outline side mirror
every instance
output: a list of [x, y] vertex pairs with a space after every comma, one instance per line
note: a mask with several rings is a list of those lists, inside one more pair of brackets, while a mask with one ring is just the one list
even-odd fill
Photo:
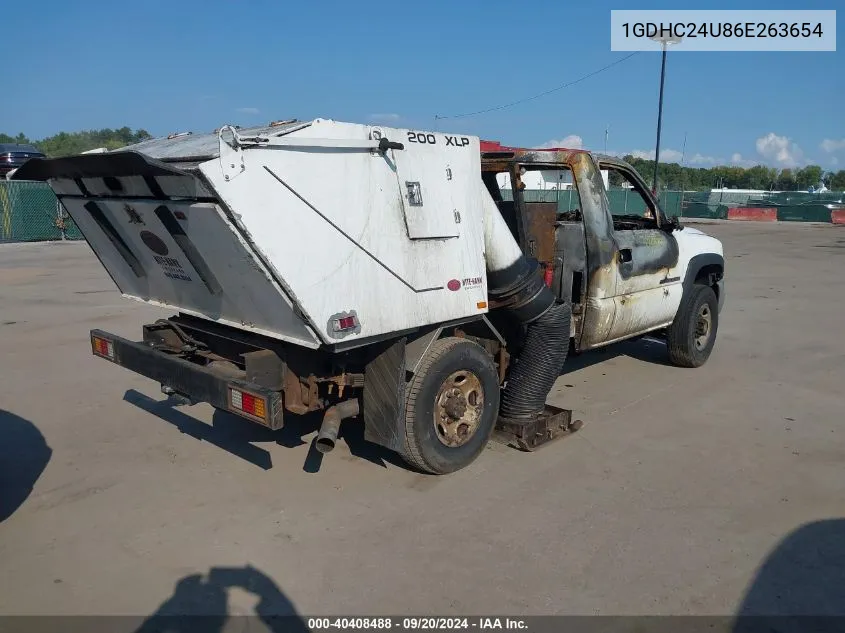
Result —
[[677, 216], [670, 216], [666, 218], [666, 222], [662, 226], [669, 232], [678, 231], [683, 230], [684, 227], [680, 221], [680, 218]]

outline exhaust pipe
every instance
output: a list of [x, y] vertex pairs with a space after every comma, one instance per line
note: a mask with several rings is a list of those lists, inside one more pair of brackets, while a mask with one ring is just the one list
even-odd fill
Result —
[[335, 447], [338, 435], [340, 424], [343, 419], [353, 417], [359, 414], [359, 403], [357, 398], [339, 403], [329, 408], [326, 412], [315, 443], [316, 449], [321, 453], [325, 454], [332, 451]]

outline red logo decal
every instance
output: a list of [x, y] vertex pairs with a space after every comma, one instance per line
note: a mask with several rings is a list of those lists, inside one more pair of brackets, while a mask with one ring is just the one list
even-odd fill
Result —
[[447, 288], [451, 291], [458, 291], [461, 287], [461, 283], [460, 281], [456, 279], [451, 279], [447, 284]]

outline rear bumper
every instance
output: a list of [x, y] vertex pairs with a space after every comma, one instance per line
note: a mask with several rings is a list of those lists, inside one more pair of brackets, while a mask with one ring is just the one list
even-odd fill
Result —
[[[164, 385], [194, 402], [205, 402], [275, 430], [283, 427], [283, 400], [280, 392], [245, 381], [224, 377], [206, 368], [183, 359], [157, 350], [142, 342], [134, 342], [104, 331], [95, 329], [91, 331], [93, 354]], [[265, 402], [265, 415], [263, 419], [243, 412], [232, 406], [232, 389], [262, 398]], [[94, 337], [110, 342], [113, 347], [108, 351], [112, 356], [100, 354], [93, 343]]]

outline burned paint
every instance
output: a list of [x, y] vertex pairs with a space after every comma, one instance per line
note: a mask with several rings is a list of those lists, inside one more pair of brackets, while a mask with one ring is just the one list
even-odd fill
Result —
[[662, 270], [668, 270], [675, 267], [678, 263], [679, 249], [677, 241], [673, 235], [658, 229], [646, 229], [644, 230], [634, 230], [616, 231], [614, 236], [621, 254], [625, 249], [630, 249], [630, 258], [626, 261], [619, 260], [618, 268], [620, 276], [626, 280], [637, 276], [656, 273]]
[[[521, 149], [487, 144], [482, 155], [482, 173], [489, 190], [493, 184], [496, 173], [506, 172], [510, 174], [514, 193], [514, 228], [523, 251], [546, 262], [550, 252], [543, 233], [553, 234], [552, 227], [536, 203], [526, 203], [520, 189], [520, 167], [569, 169], [572, 173], [580, 201], [580, 222], [583, 226], [583, 251], [572, 249], [573, 244], [567, 244], [561, 254], [561, 236], [554, 237], [555, 261], [561, 259], [561, 272], [557, 273], [554, 286], [559, 297], [573, 297], [573, 313], [581, 313], [575, 338], [582, 349], [600, 345], [617, 330], [614, 324], [617, 314], [624, 304], [616, 305], [616, 295], [636, 293], [660, 282], [679, 262], [679, 246], [672, 232], [659, 228], [646, 228], [631, 230], [615, 230], [600, 170], [592, 155], [582, 150], [552, 149]], [[566, 261], [572, 256], [579, 261], [583, 291], [577, 298], [570, 288], [565, 288], [576, 269]], [[612, 157], [601, 157], [601, 164], [630, 171], [630, 166]], [[634, 320], [646, 319], [646, 315], [635, 315]]]

